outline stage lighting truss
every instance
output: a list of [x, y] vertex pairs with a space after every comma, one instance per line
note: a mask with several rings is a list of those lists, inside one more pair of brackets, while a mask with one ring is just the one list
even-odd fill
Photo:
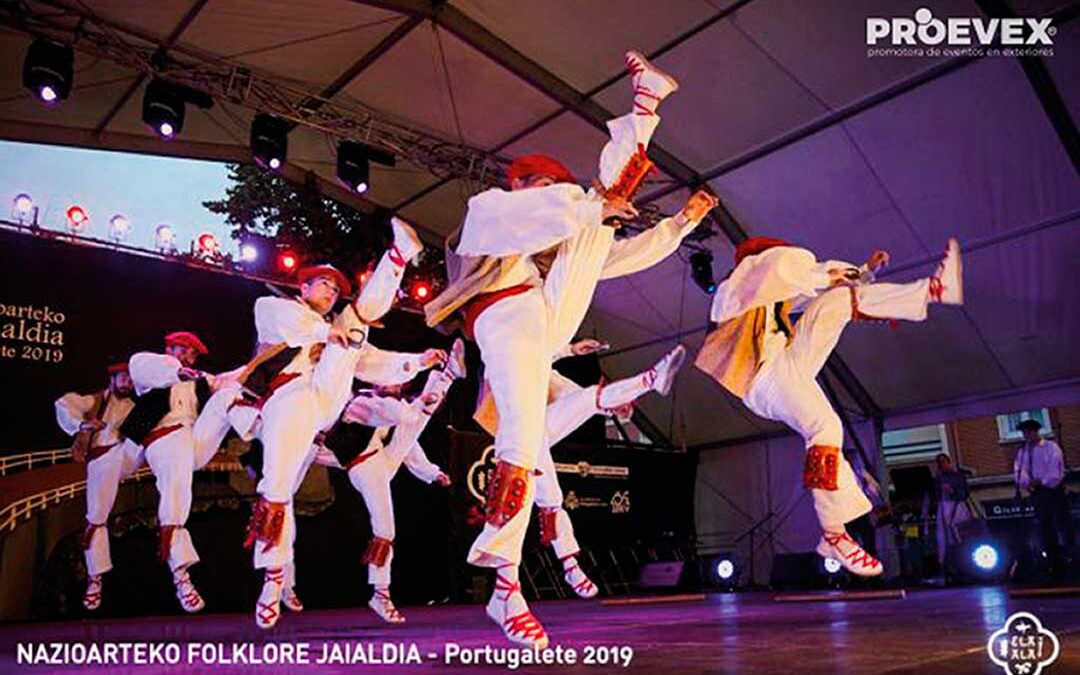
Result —
[[[407, 126], [353, 100], [331, 99], [301, 88], [291, 81], [272, 77], [230, 60], [213, 58], [203, 52], [179, 46], [172, 46], [167, 54], [130, 29], [105, 21], [88, 10], [60, 3], [43, 0], [25, 6], [25, 11], [13, 12], [0, 2], [0, 21], [32, 35], [45, 35], [56, 41], [74, 44], [77, 33], [79, 51], [155, 77], [161, 77], [212, 97], [323, 132], [337, 139], [354, 139], [426, 170], [441, 179], [462, 179], [471, 193], [490, 187], [504, 187], [504, 170], [509, 158], [462, 143], [456, 143]], [[628, 231], [638, 231], [667, 217], [653, 204], [643, 204], [634, 225], [623, 226]], [[692, 239], [699, 241], [715, 235], [710, 216], [696, 230]], [[702, 251], [699, 245], [684, 240], [683, 247]]]

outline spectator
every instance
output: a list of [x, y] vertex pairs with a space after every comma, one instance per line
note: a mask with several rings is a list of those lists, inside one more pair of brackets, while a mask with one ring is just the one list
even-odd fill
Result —
[[1018, 426], [1024, 437], [1024, 443], [1019, 448], [1014, 463], [1014, 474], [1018, 492], [1022, 491], [1028, 495], [1035, 512], [1042, 549], [1048, 559], [1052, 573], [1057, 576], [1064, 572], [1062, 539], [1067, 536], [1066, 530], [1068, 514], [1064, 484], [1064, 464], [1062, 450], [1054, 441], [1043, 439], [1040, 433], [1041, 423], [1033, 418], [1021, 422]]
[[942, 452], [936, 458], [937, 469], [933, 496], [937, 502], [936, 515], [936, 538], [938, 560], [944, 572], [949, 548], [963, 542], [963, 525], [974, 518], [968, 503], [969, 491], [965, 475], [957, 469], [948, 455]]

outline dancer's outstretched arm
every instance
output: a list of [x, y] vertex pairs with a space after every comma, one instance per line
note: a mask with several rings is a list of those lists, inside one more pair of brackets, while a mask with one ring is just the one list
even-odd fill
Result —
[[357, 363], [355, 378], [372, 384], [383, 385], [401, 384], [410, 381], [424, 371], [446, 361], [446, 351], [438, 349], [429, 349], [419, 353], [405, 353], [379, 349], [366, 341], [361, 348], [361, 355]]
[[608, 279], [632, 274], [652, 266], [669, 256], [677, 249], [683, 238], [693, 231], [709, 211], [717, 205], [718, 200], [708, 192], [700, 191], [693, 195], [684, 208], [675, 216], [664, 219], [644, 233], [615, 242], [612, 246], [602, 270], [600, 279]]

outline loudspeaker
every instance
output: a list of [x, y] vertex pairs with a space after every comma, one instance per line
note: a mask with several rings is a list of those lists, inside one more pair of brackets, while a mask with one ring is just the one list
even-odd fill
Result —
[[677, 587], [683, 572], [684, 565], [683, 561], [650, 562], [641, 566], [638, 583], [641, 588], [672, 588]]
[[827, 586], [828, 579], [823, 564], [823, 559], [813, 551], [804, 553], [792, 553], [776, 555], [773, 559], [773, 564], [770, 576], [770, 585], [777, 590], [786, 590], [820, 588]]

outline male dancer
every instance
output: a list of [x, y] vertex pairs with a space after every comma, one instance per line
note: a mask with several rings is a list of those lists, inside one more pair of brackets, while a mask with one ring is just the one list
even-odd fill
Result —
[[133, 409], [120, 427], [120, 433], [133, 443], [142, 446], [145, 458], [154, 474], [160, 498], [158, 512], [160, 531], [159, 558], [167, 563], [172, 571], [177, 596], [183, 609], [191, 614], [199, 611], [206, 605], [191, 581], [187, 568], [200, 560], [185, 525], [191, 509], [195, 446], [192, 429], [198, 414], [216, 385], [214, 376], [194, 368], [197, 358], [208, 353], [207, 347], [193, 332], [181, 331], [165, 335], [165, 350], [163, 354], [140, 352], [129, 359], [130, 374], [137, 396]]
[[[812, 252], [778, 239], [755, 237], [738, 244], [733, 272], [718, 288], [711, 309], [711, 320], [719, 325], [707, 338], [695, 364], [743, 401], [750, 410], [763, 417], [785, 423], [803, 437], [807, 450], [802, 482], [811, 492], [823, 534], [816, 550], [822, 557], [836, 559], [848, 570], [859, 576], [876, 576], [883, 572], [882, 564], [858, 545], [848, 534], [844, 525], [870, 511], [872, 506], [859, 487], [851, 467], [841, 452], [844, 427], [815, 379], [849, 322], [862, 320], [891, 321], [901, 319], [920, 322], [926, 318], [928, 303], [962, 304], [961, 252], [955, 239], [950, 239], [942, 260], [933, 276], [905, 284], [873, 283], [873, 274], [890, 260], [885, 251], [874, 251], [862, 268], [839, 261], [818, 262]], [[787, 314], [798, 304], [806, 303], [802, 316], [793, 328]]]
[[324, 465], [346, 469], [351, 482], [364, 499], [371, 520], [372, 538], [362, 559], [368, 566], [368, 579], [374, 590], [368, 606], [387, 623], [404, 623], [405, 619], [393, 604], [389, 591], [395, 527], [390, 483], [403, 463], [419, 480], [444, 486], [451, 484], [449, 476], [429, 460], [417, 441], [454, 380], [465, 378], [464, 344], [459, 338], [452, 347], [446, 368], [430, 372], [423, 391], [415, 400], [408, 402], [401, 397], [400, 386], [380, 387], [373, 391], [360, 393], [352, 399], [339, 422], [322, 439], [314, 460]]
[[108, 385], [106, 389], [90, 395], [67, 393], [54, 403], [58, 425], [75, 439], [72, 449], [74, 461], [87, 464], [86, 494], [87, 508], [87, 525], [81, 540], [85, 553], [88, 581], [82, 603], [90, 611], [100, 608], [102, 596], [102, 575], [112, 569], [107, 523], [108, 516], [115, 501], [121, 480], [133, 474], [143, 462], [142, 448], [132, 443], [124, 443], [118, 429], [133, 407], [133, 387], [126, 362], [108, 365]]
[[[255, 318], [260, 353], [239, 378], [245, 387], [259, 387], [245, 405], [232, 408], [255, 408], [257, 415], [243, 418], [248, 427], [242, 435], [256, 435], [264, 447], [263, 475], [256, 488], [260, 498], [254, 509], [245, 544], [254, 547], [254, 567], [266, 570], [264, 585], [255, 609], [256, 624], [263, 629], [274, 626], [280, 615], [280, 604], [288, 566], [292, 563], [295, 531], [292, 499], [312, 454], [312, 444], [317, 432], [330, 427], [336, 421], [349, 398], [352, 381], [361, 360], [369, 326], [388, 311], [396, 295], [406, 265], [423, 247], [414, 230], [405, 222], [393, 217], [394, 242], [354, 300], [329, 324], [326, 319], [339, 297], [351, 289], [345, 275], [327, 264], [300, 271], [301, 296], [294, 300], [267, 296], [256, 301]], [[410, 376], [424, 365], [422, 356], [415, 360], [390, 360], [374, 365], [377, 370], [403, 371]]]
[[[685, 348], [678, 344], [652, 367], [637, 375], [612, 382], [583, 387], [553, 369], [551, 375], [546, 416], [546, 442], [539, 459], [535, 501], [539, 512], [539, 532], [542, 545], [550, 545], [563, 566], [565, 581], [580, 598], [593, 598], [599, 590], [581, 568], [577, 560], [580, 550], [569, 516], [562, 507], [564, 498], [550, 449], [596, 414], [628, 418], [632, 413], [634, 401], [650, 391], [655, 391], [664, 397], [668, 394], [685, 357]], [[493, 437], [498, 431], [498, 414], [486, 389], [482, 395], [473, 419]], [[584, 339], [563, 347], [552, 360], [595, 353], [608, 347], [594, 339]]]
[[448, 240], [447, 262], [449, 281], [447, 288], [425, 306], [429, 326], [443, 324], [461, 312], [466, 333], [480, 346], [485, 374], [501, 419], [495, 442], [496, 467], [488, 484], [486, 523], [467, 558], [474, 565], [498, 568], [495, 589], [486, 612], [511, 641], [542, 648], [549, 642], [545, 630], [528, 609], [518, 582], [518, 566], [534, 493], [533, 475], [545, 441], [545, 416], [552, 355], [573, 337], [580, 325], [599, 280], [629, 274], [651, 266], [669, 255], [717, 202], [705, 192], [698, 192], [675, 218], [666, 219], [646, 233], [615, 243], [614, 228], [603, 224], [610, 218], [632, 219], [638, 213], [628, 200], [651, 166], [644, 153], [657, 123], [656, 106], [678, 86], [672, 78], [649, 64], [640, 53], [628, 52], [627, 61], [634, 85], [634, 112], [608, 122], [611, 139], [600, 154], [600, 191], [584, 192], [562, 164], [546, 156], [519, 157], [507, 170], [511, 190], [491, 189], [471, 198], [460, 236]]

